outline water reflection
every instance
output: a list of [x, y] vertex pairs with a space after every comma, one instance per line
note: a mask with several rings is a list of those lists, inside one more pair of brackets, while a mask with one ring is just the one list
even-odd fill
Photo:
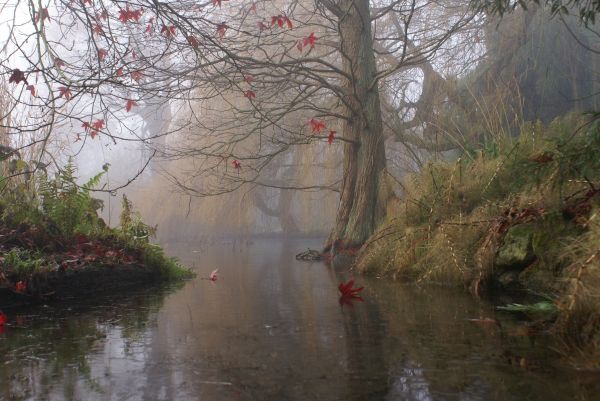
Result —
[[[199, 250], [192, 246], [172, 246], [170, 251], [196, 267], [199, 277], [176, 289], [154, 289], [73, 306], [69, 309], [60, 305], [37, 309], [7, 310], [13, 324], [19, 314], [21, 325], [9, 327], [0, 337], [0, 400], [240, 400], [521, 400], [574, 399], [592, 399], [599, 389], [597, 376], [580, 377], [569, 371], [554, 368], [544, 336], [534, 343], [509, 315], [494, 315], [493, 306], [458, 291], [438, 289], [429, 290], [361, 278], [365, 302], [339, 306], [337, 285], [351, 277], [343, 268], [336, 271], [320, 263], [295, 262], [293, 255], [309, 246], [318, 247], [319, 241], [285, 241], [263, 240], [250, 244], [226, 244]], [[217, 283], [200, 279], [216, 268], [220, 269]], [[499, 322], [472, 322], [467, 318], [490, 317]]]

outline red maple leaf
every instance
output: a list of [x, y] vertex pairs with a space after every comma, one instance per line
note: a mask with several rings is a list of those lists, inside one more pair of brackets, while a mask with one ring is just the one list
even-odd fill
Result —
[[246, 83], [250, 84], [256, 79], [251, 75], [244, 75], [244, 79]]
[[167, 38], [171, 38], [175, 37], [176, 33], [176, 27], [173, 25], [168, 25], [170, 26], [163, 25], [161, 29], [161, 34], [164, 34]]
[[17, 68], [16, 68], [14, 69], [13, 69], [8, 82], [17, 84], [21, 82], [23, 82], [28, 85], [28, 83], [25, 77], [24, 72]]
[[285, 23], [290, 30], [293, 26], [291, 21], [288, 16], [282, 15], [278, 15], [276, 16], [272, 16], [271, 19], [271, 26], [275, 25], [276, 24], [281, 28], [282, 28]]
[[267, 29], [268, 29], [268, 27], [264, 22], [260, 21], [258, 23], [257, 21], [257, 26], [258, 26], [261, 32]]
[[313, 119], [310, 120], [309, 123], [310, 124], [312, 133], [319, 133], [323, 130], [327, 128], [326, 127], [325, 123], [319, 120], [317, 120], [313, 118]]
[[137, 82], [142, 78], [143, 74], [139, 71], [134, 71], [130, 73], [132, 79]]
[[199, 43], [198, 39], [195, 38], [197, 37], [191, 36], [187, 36], [187, 41], [192, 47], [196, 49], [199, 47]]
[[92, 5], [92, 0], [83, 0], [83, 4], [87, 4], [86, 3], [89, 5]]
[[103, 29], [100, 24], [94, 24], [93, 28], [92, 30], [94, 34], [101, 35], [104, 33], [103, 30]]
[[256, 94], [255, 92], [251, 90], [247, 90], [243, 95], [249, 99], [251, 99], [256, 98]]
[[86, 132], [91, 128], [91, 127], [90, 123], [86, 122], [83, 122], [81, 126]]
[[116, 72], [116, 76], [119, 77], [123, 76], [123, 68], [121, 67], [117, 69]]
[[314, 32], [312, 32], [309, 36], [303, 39], [303, 46], [305, 47], [309, 45], [310, 45], [311, 48], [313, 48], [315, 43], [318, 38], [314, 35]]
[[35, 86], [33, 85], [29, 85], [25, 88], [30, 91], [31, 95], [31, 96], [35, 97]]
[[141, 17], [143, 13], [143, 9], [135, 10], [131, 10], [127, 5], [126, 9], [121, 9], [119, 12], [119, 20], [124, 23], [126, 23], [133, 20], [133, 21], [138, 22]]
[[72, 95], [72, 93], [69, 88], [62, 86], [58, 88], [59, 92], [59, 97], [63, 97], [68, 100], [71, 99]]
[[237, 170], [241, 169], [241, 164], [238, 160], [234, 159], [233, 161], [232, 159], [232, 166]]
[[36, 12], [35, 11], [34, 17], [35, 23], [38, 23], [40, 19], [40, 14], [42, 20], [46, 19], [50, 20], [49, 14], [47, 8], [42, 8], [40, 13]]
[[99, 61], [103, 61], [106, 57], [108, 55], [108, 51], [105, 49], [98, 49], [97, 52]]
[[15, 285], [15, 292], [20, 293], [25, 293], [27, 288], [26, 282], [22, 281], [18, 281]]
[[61, 59], [57, 57], [55, 58], [54, 59], [54, 63], [55, 67], [60, 69], [65, 66], [65, 62]]
[[7, 323], [8, 319], [7, 315], [0, 311], [0, 326], [4, 326]]
[[103, 129], [105, 125], [105, 123], [104, 119], [99, 119], [94, 122], [93, 121], [92, 127], [97, 130]]
[[108, 17], [108, 12], [105, 10], [104, 10], [100, 13], [96, 13], [96, 19], [99, 20], [106, 20]]
[[228, 25], [224, 22], [218, 24], [216, 32], [219, 37], [219, 38], [223, 39], [227, 29], [228, 29]]
[[363, 287], [355, 288], [354, 285], [354, 279], [350, 279], [348, 282], [344, 283], [340, 283], [338, 287], [339, 290], [343, 299], [345, 297], [350, 298], [357, 299], [362, 301], [363, 299], [357, 294], [365, 288]]
[[336, 131], [332, 130], [331, 130], [328, 136], [328, 141], [329, 145], [331, 145], [335, 137]]
[[126, 111], [129, 112], [131, 111], [132, 107], [137, 105], [137, 104], [134, 100], [128, 99], [126, 103]]

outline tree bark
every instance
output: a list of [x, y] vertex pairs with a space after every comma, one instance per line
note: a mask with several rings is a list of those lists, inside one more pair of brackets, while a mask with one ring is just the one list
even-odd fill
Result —
[[338, 4], [341, 11], [339, 19], [340, 41], [340, 49], [343, 59], [342, 64], [344, 72], [350, 77], [344, 84], [344, 90], [347, 95], [343, 113], [345, 117], [342, 134], [353, 142], [345, 142], [344, 148], [343, 177], [340, 201], [337, 213], [335, 226], [330, 235], [325, 247], [326, 251], [360, 246], [368, 239], [384, 216], [389, 191], [382, 190], [383, 174], [386, 164], [382, 121], [378, 86], [375, 80], [377, 72], [373, 47], [369, 6], [369, 0], [341, 0]]

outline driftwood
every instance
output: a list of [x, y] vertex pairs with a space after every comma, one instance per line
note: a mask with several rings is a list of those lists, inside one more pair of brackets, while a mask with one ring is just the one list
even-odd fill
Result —
[[305, 261], [319, 261], [324, 259], [322, 253], [316, 250], [315, 250], [307, 249], [309, 250], [300, 253], [295, 256], [296, 260]]

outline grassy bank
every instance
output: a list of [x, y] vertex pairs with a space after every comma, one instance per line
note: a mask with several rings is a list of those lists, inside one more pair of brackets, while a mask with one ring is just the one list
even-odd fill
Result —
[[101, 201], [92, 197], [93, 189], [100, 181], [105, 170], [82, 185], [78, 185], [74, 166], [69, 162], [58, 174], [48, 174], [44, 168], [32, 169], [30, 164], [10, 154], [2, 163], [4, 172], [12, 173], [11, 178], [0, 180], [2, 186], [0, 194], [0, 289], [7, 293], [26, 299], [40, 299], [91, 294], [97, 291], [118, 290], [128, 286], [143, 285], [150, 282], [174, 280], [190, 276], [189, 270], [165, 255], [162, 249], [149, 241], [156, 229], [144, 223], [127, 198], [123, 197], [123, 210], [118, 228], [109, 228], [97, 214], [102, 205]]
[[362, 273], [420, 282], [433, 282], [449, 285], [462, 285], [477, 293], [493, 288], [519, 287], [551, 297], [558, 311], [555, 328], [560, 334], [567, 348], [586, 356], [584, 364], [597, 364], [600, 360], [600, 261], [598, 255], [600, 243], [600, 131], [597, 124], [587, 124], [582, 117], [567, 117], [548, 125], [526, 124], [518, 138], [497, 140], [482, 150], [464, 152], [457, 161], [431, 161], [420, 173], [408, 177], [402, 182], [403, 197], [392, 207], [387, 220], [362, 249], [356, 266]]

